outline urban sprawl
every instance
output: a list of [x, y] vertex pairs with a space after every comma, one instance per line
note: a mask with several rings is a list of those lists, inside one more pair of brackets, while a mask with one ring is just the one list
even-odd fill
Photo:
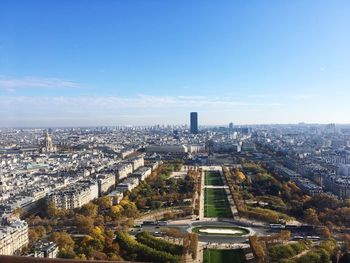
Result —
[[[198, 113], [191, 113], [190, 118], [191, 125], [170, 125], [68, 128], [1, 128], [0, 133], [0, 255], [18, 255], [55, 258], [62, 257], [88, 259], [143, 260], [129, 251], [126, 242], [134, 242], [135, 254], [148, 247], [146, 261], [157, 261], [152, 253], [158, 250], [165, 262], [185, 262], [188, 258], [206, 262], [208, 255], [215, 257], [218, 251], [225, 251], [244, 262], [283, 262], [276, 259], [277, 250], [291, 245], [295, 253], [284, 262], [295, 262], [309, 253], [321, 253], [320, 246], [332, 259], [336, 246], [339, 258], [346, 253], [345, 245], [350, 243], [347, 233], [350, 226], [349, 219], [342, 219], [350, 208], [350, 126], [332, 124], [262, 125], [238, 126], [231, 123], [225, 127], [198, 127]], [[323, 247], [326, 242], [334, 242], [331, 249]], [[67, 248], [67, 240], [73, 242], [71, 248]], [[150, 241], [159, 243], [157, 248], [153, 247]], [[74, 220], [80, 220], [80, 226], [75, 225]], [[321, 207], [319, 203], [330, 206]], [[107, 245], [110, 236], [112, 241]]]

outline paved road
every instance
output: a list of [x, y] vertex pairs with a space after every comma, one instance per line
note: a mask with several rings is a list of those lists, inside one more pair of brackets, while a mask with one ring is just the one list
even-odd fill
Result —
[[[142, 227], [142, 231], [145, 231], [154, 233], [161, 232], [161, 228], [171, 227], [175, 227], [179, 229], [181, 233], [186, 234], [190, 232], [192, 227], [201, 226], [236, 227], [244, 227], [250, 230], [252, 234], [262, 235], [266, 235], [270, 233], [268, 228], [262, 227], [251, 227], [243, 224], [239, 222], [235, 222], [232, 220], [213, 220], [209, 221], [205, 220], [204, 221], [188, 220], [180, 220], [172, 222], [166, 226], [162, 226], [146, 225]], [[225, 243], [229, 244], [238, 243], [243, 243], [247, 241], [247, 237], [239, 237], [216, 235], [198, 235], [199, 241], [203, 242], [212, 243]], [[137, 228], [133, 231], [137, 232]]]

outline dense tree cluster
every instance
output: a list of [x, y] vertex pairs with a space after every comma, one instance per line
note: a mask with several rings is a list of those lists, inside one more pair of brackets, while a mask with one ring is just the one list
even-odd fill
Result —
[[288, 259], [293, 257], [304, 251], [309, 248], [309, 245], [307, 244], [303, 241], [299, 241], [299, 242], [292, 243], [284, 245], [279, 245], [273, 246], [268, 249], [269, 255], [271, 262], [275, 262], [277, 263], [281, 261], [283, 259]]
[[[260, 166], [251, 164], [247, 165], [253, 171], [260, 171], [252, 179], [249, 176], [249, 180], [243, 172], [237, 169], [231, 169], [224, 167], [223, 170], [231, 192], [234, 201], [240, 216], [267, 222], [272, 223], [277, 223], [283, 221], [288, 221], [292, 219], [286, 214], [285, 204], [279, 196], [281, 192], [289, 190], [288, 184], [283, 185], [279, 181], [269, 174]], [[265, 207], [260, 207], [258, 201], [256, 206], [246, 204], [246, 200], [247, 196], [250, 200], [254, 198], [263, 201], [273, 201], [272, 205]], [[280, 206], [276, 206], [277, 202]]]
[[250, 246], [254, 255], [255, 259], [256, 259], [257, 263], [263, 263], [268, 262], [268, 257], [267, 252], [266, 243], [258, 239], [258, 238], [255, 234], [254, 236], [250, 236], [249, 239]]
[[49, 240], [57, 244], [60, 250], [59, 252], [60, 254], [59, 256], [63, 258], [73, 258], [75, 255], [74, 251], [75, 243], [74, 241], [68, 233], [64, 231], [65, 232], [55, 232], [50, 236]]
[[[234, 200], [240, 215], [251, 218], [271, 223], [289, 221], [294, 217], [312, 225], [324, 225], [328, 227], [322, 229], [321, 234], [326, 237], [330, 237], [333, 228], [350, 227], [350, 200], [339, 201], [336, 197], [326, 194], [321, 194], [310, 197], [301, 191], [292, 181], [280, 176], [272, 171], [268, 171], [263, 165], [257, 162], [252, 162], [242, 161], [242, 170], [224, 168], [224, 173], [226, 177]], [[241, 172], [245, 176], [244, 180], [238, 178], [243, 178]]]
[[[45, 209], [45, 214], [42, 214], [43, 218], [36, 216], [28, 217], [27, 221], [30, 227], [29, 231], [30, 247], [38, 240], [47, 236], [59, 246], [59, 256], [63, 258], [68, 258], [104, 260], [122, 260], [121, 255], [130, 256], [123, 247], [122, 250], [118, 244], [114, 239], [114, 231], [119, 230], [124, 231], [133, 225], [134, 218], [138, 217], [140, 213], [138, 207], [145, 207], [154, 208], [179, 204], [183, 204], [182, 199], [191, 198], [195, 183], [192, 172], [183, 179], [168, 178], [171, 172], [181, 169], [182, 163], [177, 161], [172, 163], [163, 165], [158, 169], [153, 172], [149, 182], [143, 183], [134, 192], [130, 193], [122, 200], [117, 205], [113, 205], [111, 197], [103, 196], [88, 203], [79, 208], [72, 210], [64, 210], [58, 209], [51, 203], [46, 204]], [[178, 255], [182, 253], [182, 247], [152, 237], [139, 236], [150, 246], [146, 246], [140, 242], [138, 248], [150, 252], [151, 258], [159, 252], [167, 258], [169, 253], [165, 254], [167, 250]], [[165, 251], [152, 251], [152, 242], [159, 247], [161, 243]], [[188, 206], [183, 208], [182, 214], [187, 213], [192, 214], [192, 207]], [[168, 262], [177, 262], [181, 256], [174, 256], [170, 255]], [[178, 215], [174, 212], [170, 211], [164, 216], [167, 218], [172, 218]], [[169, 229], [169, 234], [176, 231]], [[140, 261], [146, 259], [141, 257]], [[187, 207], [190, 211], [185, 211]]]
[[77, 246], [76, 251], [77, 257], [82, 259], [87, 258], [85, 259], [106, 260], [108, 259], [113, 260], [121, 260], [120, 253], [120, 249], [118, 244], [113, 241], [114, 236], [114, 232], [110, 230], [105, 231], [102, 227], [95, 226], [91, 229], [90, 233], [83, 238], [79, 243], [79, 246]]
[[143, 210], [152, 209], [156, 209], [174, 206], [183, 205], [187, 205], [189, 204], [183, 201], [185, 199], [192, 199], [192, 196], [195, 184], [194, 178], [190, 175], [186, 175], [184, 179], [180, 178], [168, 178], [168, 176], [161, 176], [164, 175], [164, 165], [159, 168], [159, 174], [155, 174], [149, 177], [146, 181], [142, 183], [130, 193], [128, 194], [130, 199], [131, 200], [136, 203], [138, 209]]
[[166, 263], [175, 263], [179, 262], [180, 258], [179, 256], [155, 249], [148, 246], [137, 241], [129, 236], [126, 232], [118, 231], [116, 235], [116, 239], [120, 245], [126, 253], [123, 254], [123, 258], [129, 260], [136, 260], [153, 262]]
[[162, 239], [157, 238], [151, 234], [147, 232], [141, 232], [136, 235], [136, 239], [137, 241], [150, 247], [158, 250], [167, 252], [171, 254], [177, 255], [181, 255], [183, 252], [183, 247], [179, 245], [173, 244]]
[[38, 225], [34, 227], [29, 229], [28, 231], [29, 245], [31, 245], [33, 244], [40, 239], [46, 236], [47, 231], [45, 227], [41, 225]]
[[[272, 248], [268, 249], [274, 254], [272, 254], [277, 260], [273, 262], [290, 263], [329, 263], [333, 258], [335, 261], [337, 251], [336, 246], [336, 241], [332, 240], [321, 241], [320, 245], [316, 245], [315, 247], [308, 247], [310, 250], [306, 253], [301, 254], [299, 257], [295, 256], [301, 252], [297, 253], [303, 247], [292, 244], [282, 247]], [[277, 255], [280, 256], [278, 260]]]

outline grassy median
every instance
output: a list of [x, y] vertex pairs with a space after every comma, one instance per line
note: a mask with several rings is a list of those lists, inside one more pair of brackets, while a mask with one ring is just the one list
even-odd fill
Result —
[[204, 216], [207, 217], [231, 218], [233, 217], [231, 210], [230, 205], [228, 201], [227, 196], [225, 189], [219, 189], [205, 188], [205, 203]]
[[236, 250], [223, 250], [209, 249], [205, 249], [204, 252], [204, 263], [221, 263], [225, 262], [234, 263], [242, 263], [246, 262], [243, 250], [240, 249]]
[[224, 185], [222, 177], [219, 171], [206, 171], [205, 174], [205, 185], [218, 186], [222, 186]]

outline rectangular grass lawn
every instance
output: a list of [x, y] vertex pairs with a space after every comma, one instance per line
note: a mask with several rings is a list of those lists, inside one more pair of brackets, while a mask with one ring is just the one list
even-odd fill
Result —
[[205, 202], [204, 217], [209, 217], [231, 218], [232, 214], [229, 203], [227, 199], [227, 197], [225, 189], [218, 188], [220, 189], [205, 188]]
[[232, 263], [244, 263], [246, 262], [243, 250], [240, 249], [236, 250], [221, 250], [209, 249], [205, 249], [204, 252], [204, 263]]
[[222, 186], [224, 185], [220, 172], [216, 171], [206, 171], [205, 174], [205, 185]]

